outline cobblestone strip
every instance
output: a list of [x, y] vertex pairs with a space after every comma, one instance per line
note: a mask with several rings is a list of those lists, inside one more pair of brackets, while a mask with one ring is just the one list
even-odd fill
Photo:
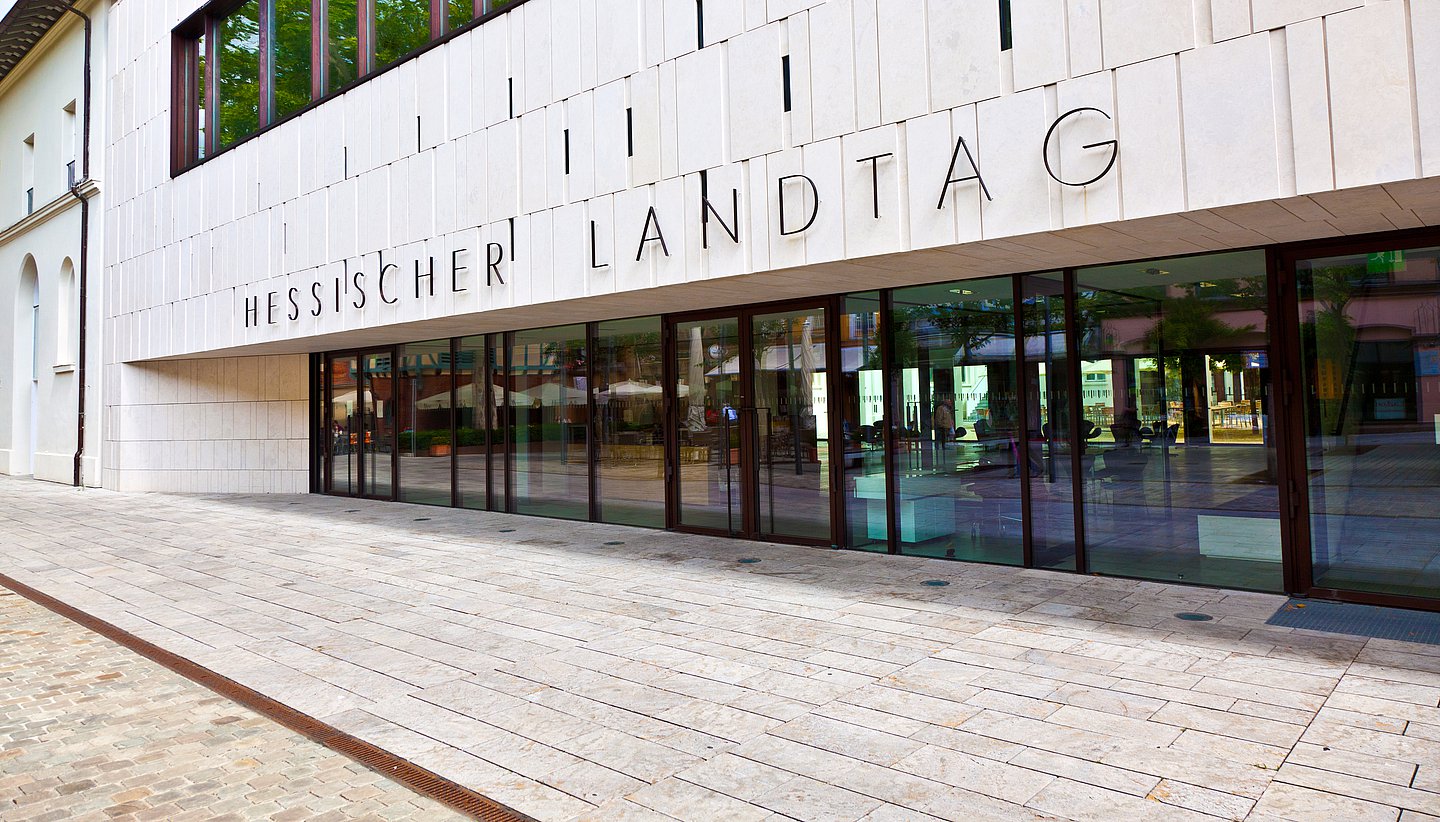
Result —
[[339, 820], [460, 819], [455, 813], [182, 677], [11, 592], [0, 590], [0, 818], [11, 820], [208, 819]]

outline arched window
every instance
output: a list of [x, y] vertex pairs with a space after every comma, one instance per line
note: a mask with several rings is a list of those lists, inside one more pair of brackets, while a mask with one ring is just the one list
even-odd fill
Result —
[[71, 260], [66, 257], [61, 266], [57, 284], [55, 365], [74, 365], [74, 339], [77, 324], [75, 320], [75, 270]]
[[11, 453], [10, 472], [21, 475], [33, 473], [33, 458], [38, 438], [38, 412], [39, 376], [38, 337], [40, 304], [38, 271], [34, 258], [27, 255], [22, 264], [14, 302], [13, 333], [13, 370], [14, 378], [12, 421], [10, 444]]

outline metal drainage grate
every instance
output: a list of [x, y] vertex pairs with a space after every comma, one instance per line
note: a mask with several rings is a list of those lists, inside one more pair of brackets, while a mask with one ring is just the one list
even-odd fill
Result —
[[1376, 606], [1317, 601], [1297, 601], [1292, 599], [1281, 606], [1265, 624], [1339, 634], [1440, 645], [1440, 613], [1422, 612]]
[[753, 564], [761, 562], [760, 558], [742, 558], [737, 561], [741, 564]]
[[1173, 615], [1177, 618], [1186, 621], [1202, 622], [1214, 620], [1212, 616], [1207, 614], [1195, 612], [1180, 612]]
[[427, 517], [419, 517], [412, 520], [418, 522], [430, 521], [431, 518]]
[[950, 585], [949, 581], [934, 579], [926, 580], [921, 582], [921, 586], [934, 587], [944, 587]]
[[498, 533], [512, 533], [517, 529], [511, 528], [503, 528], [498, 530]]
[[614, 546], [623, 545], [625, 541], [621, 541], [615, 540], [617, 541], [607, 541], [602, 544], [608, 546]]

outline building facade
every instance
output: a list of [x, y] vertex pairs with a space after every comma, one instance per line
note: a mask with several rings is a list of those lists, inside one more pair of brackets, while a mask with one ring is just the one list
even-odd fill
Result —
[[1435, 495], [1440, 486], [1440, 264], [1440, 51], [1440, 6], [1420, 0], [709, 0], [365, 0], [248, 0], [176, 7], [130, 1], [114, 8], [106, 222], [104, 485], [127, 490], [314, 492], [620, 523], [778, 541], [1434, 607], [1440, 597]]
[[68, 11], [63, 4], [26, 1], [0, 4], [0, 319], [0, 472], [80, 485], [99, 485], [102, 351], [99, 332], [104, 318], [101, 300], [103, 200], [100, 195], [105, 72], [103, 59], [108, 5], [104, 0], [78, 3]]

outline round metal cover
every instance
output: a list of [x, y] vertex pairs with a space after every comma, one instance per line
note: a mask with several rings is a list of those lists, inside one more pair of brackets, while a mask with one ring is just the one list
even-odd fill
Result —
[[1187, 621], [1210, 621], [1214, 618], [1208, 614], [1193, 612], [1181, 612], [1175, 614], [1176, 618]]
[[759, 563], [761, 560], [758, 558], [743, 558], [738, 560], [739, 563], [744, 564], [752, 564]]
[[934, 587], [944, 587], [950, 584], [948, 581], [933, 579], [926, 580], [921, 583], [923, 586]]

